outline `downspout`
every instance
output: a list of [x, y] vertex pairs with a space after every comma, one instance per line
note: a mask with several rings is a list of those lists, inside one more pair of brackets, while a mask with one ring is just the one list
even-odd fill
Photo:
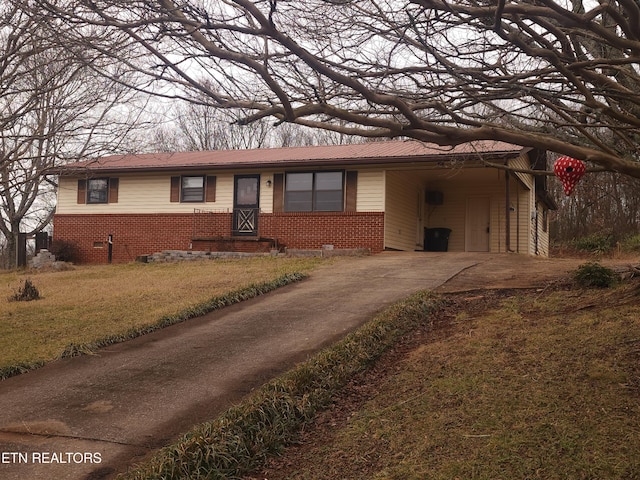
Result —
[[521, 252], [520, 239], [520, 183], [516, 181], [516, 252], [519, 253]]
[[[505, 248], [506, 252], [512, 252], [511, 248], [510, 227], [511, 222], [510, 221], [510, 172], [505, 169]], [[508, 164], [505, 160], [505, 166]]]
[[113, 234], [109, 234], [108, 237], [107, 244], [108, 242], [108, 264], [111, 264], [113, 260]]
[[539, 254], [539, 230], [538, 209], [538, 202], [536, 199], [535, 206], [535, 216], [534, 223], [535, 227], [534, 240], [534, 252], [537, 257]]

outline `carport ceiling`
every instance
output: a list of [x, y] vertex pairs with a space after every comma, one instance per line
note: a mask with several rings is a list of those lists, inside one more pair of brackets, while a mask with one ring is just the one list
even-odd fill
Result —
[[430, 168], [424, 168], [406, 169], [398, 170], [414, 179], [417, 178], [426, 185], [435, 184], [441, 184], [450, 181], [454, 181], [458, 184], [471, 184], [495, 182], [504, 178], [501, 171], [494, 168], [479, 166], [480, 167], [450, 168], [440, 168], [436, 169]]

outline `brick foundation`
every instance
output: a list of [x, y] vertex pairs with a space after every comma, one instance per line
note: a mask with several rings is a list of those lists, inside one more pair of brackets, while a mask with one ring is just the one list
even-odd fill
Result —
[[324, 245], [332, 245], [336, 249], [367, 248], [374, 254], [384, 249], [384, 212], [335, 212], [315, 213], [284, 213], [260, 214], [258, 221], [258, 238], [233, 238], [231, 230], [231, 213], [177, 214], [105, 214], [97, 215], [63, 214], [55, 215], [53, 240], [63, 240], [73, 242], [79, 247], [79, 263], [108, 263], [108, 236], [113, 234], [112, 261], [117, 264], [134, 261], [137, 256], [150, 254], [164, 250], [259, 251], [264, 251], [271, 248], [320, 249]]

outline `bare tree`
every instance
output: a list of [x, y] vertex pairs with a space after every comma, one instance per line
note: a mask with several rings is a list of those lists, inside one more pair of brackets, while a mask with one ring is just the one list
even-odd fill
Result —
[[584, 178], [581, 182], [581, 188], [573, 195], [569, 197], [562, 195], [561, 191], [562, 187], [559, 183], [552, 184], [552, 188], [557, 190], [554, 197], [558, 199], [559, 210], [555, 213], [552, 228], [554, 240], [563, 243], [579, 238], [586, 237], [594, 234], [607, 237], [614, 241], [620, 241], [630, 236], [637, 235], [640, 230], [640, 179], [610, 172], [597, 175], [591, 175]]
[[240, 120], [246, 116], [248, 112], [216, 108], [203, 102], [176, 101], [169, 111], [157, 112], [158, 116], [165, 118], [165, 122], [157, 127], [146, 148], [150, 150], [169, 151], [200, 151], [226, 149], [245, 149], [304, 146], [348, 143], [354, 141], [354, 137], [324, 130], [314, 129], [290, 123], [279, 123], [275, 126], [266, 118], [257, 120], [248, 124], [240, 124]]
[[177, 121], [181, 132], [185, 140], [187, 150], [208, 150], [262, 148], [267, 146], [270, 125], [263, 121], [258, 121], [246, 127], [241, 126], [234, 122], [233, 112], [220, 110], [207, 105], [192, 103], [186, 103], [179, 109]]
[[[54, 181], [46, 176], [51, 169], [65, 162], [89, 158], [122, 149], [127, 136], [138, 124], [139, 111], [132, 100], [132, 91], [99, 75], [87, 62], [98, 64], [101, 60], [94, 54], [90, 59], [80, 46], [61, 43], [61, 38], [50, 35], [48, 28], [49, 20], [36, 13], [26, 1], [5, 1], [0, 7], [0, 156], [0, 232], [4, 238], [7, 264], [11, 266], [15, 259], [16, 236], [19, 232], [34, 233], [46, 228], [53, 214], [52, 190]], [[104, 59], [104, 67], [114, 62]]]
[[640, 173], [639, 153], [640, 105], [640, 5], [634, 0], [587, 1], [583, 0], [523, 0], [519, 2], [471, 0], [301, 0], [147, 1], [133, 0], [37, 0], [39, 5], [66, 21], [120, 30], [151, 55], [144, 70], [150, 79], [169, 81], [184, 94], [174, 90], [169, 96], [205, 95], [208, 103], [224, 108], [240, 108], [252, 112], [239, 123], [248, 123], [267, 118], [366, 137], [407, 137], [447, 145], [480, 139], [495, 139], [545, 149], [593, 162], [603, 168], [638, 177]]

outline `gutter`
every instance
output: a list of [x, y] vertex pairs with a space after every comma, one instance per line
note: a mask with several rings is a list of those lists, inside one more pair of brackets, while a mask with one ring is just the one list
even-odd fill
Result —
[[[424, 165], [450, 160], [467, 161], [477, 161], [480, 154], [470, 154], [466, 153], [449, 155], [443, 154], [414, 157], [373, 157], [353, 159], [338, 158], [334, 159], [308, 159], [261, 162], [242, 162], [223, 164], [210, 163], [188, 164], [176, 164], [145, 166], [119, 166], [111, 167], [100, 164], [98, 160], [81, 164], [74, 164], [64, 165], [50, 170], [49, 175], [79, 176], [90, 173], [101, 174], [152, 172], [190, 171], [217, 170], [223, 171], [230, 170], [251, 170], [281, 168], [297, 168], [302, 167], [311, 168], [339, 166], [350, 167], [377, 165], [412, 164], [417, 168]], [[485, 161], [498, 160], [505, 160], [513, 157], [518, 152], [510, 151], [503, 152], [491, 152], [481, 159]]]

